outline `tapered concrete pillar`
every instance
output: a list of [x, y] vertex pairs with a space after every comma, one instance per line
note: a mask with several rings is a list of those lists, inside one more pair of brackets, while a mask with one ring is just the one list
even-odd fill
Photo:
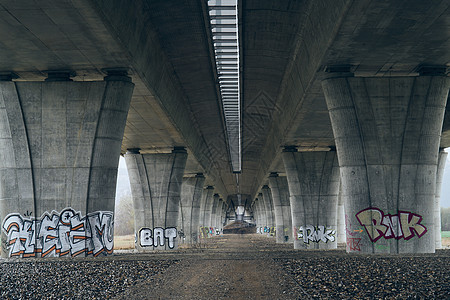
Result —
[[[336, 233], [337, 237], [337, 242], [338, 244], [342, 243], [346, 243], [345, 219], [345, 209], [343, 199], [340, 192], [339, 193], [338, 200], [337, 221], [337, 231]], [[340, 190], [341, 192], [341, 187]]]
[[210, 227], [213, 228], [213, 231], [215, 235], [216, 225], [217, 227], [216, 217], [217, 217], [216, 213], [217, 207], [219, 203], [219, 198], [221, 197], [217, 193], [213, 195], [213, 200], [211, 208], [210, 221]]
[[201, 204], [200, 220], [199, 233], [200, 231], [199, 237], [203, 238], [207, 238], [210, 234], [209, 233], [211, 225], [211, 215], [212, 205], [214, 198], [213, 199], [214, 191], [214, 187], [212, 186], [208, 186], [203, 190]]
[[264, 185], [261, 190], [265, 208], [266, 212], [267, 222], [267, 232], [266, 232], [268, 236], [274, 236], [275, 230], [275, 215], [273, 205], [272, 195], [269, 186], [265, 185]]
[[337, 248], [336, 234], [337, 226], [337, 205], [339, 189], [339, 169], [337, 160], [336, 151], [320, 152], [297, 152], [296, 147], [287, 147], [283, 150], [282, 157], [286, 172], [289, 189], [294, 237], [294, 249], [333, 249]]
[[268, 225], [266, 225], [267, 221], [265, 212], [265, 208], [263, 203], [262, 194], [258, 194], [258, 198], [256, 198], [254, 202], [254, 206], [256, 211], [256, 221], [257, 233], [263, 234], [264, 232], [264, 227]]
[[179, 226], [178, 222], [178, 218], [180, 207], [180, 198], [183, 175], [187, 158], [187, 151], [181, 147], [177, 147], [171, 153], [155, 154], [139, 154], [139, 152], [131, 149], [125, 156], [130, 182], [135, 212], [135, 231], [137, 235], [136, 244], [136, 248], [139, 252], [143, 252], [155, 250], [174, 249], [178, 247], [179, 240], [178, 231]]
[[274, 210], [275, 214], [276, 240], [277, 243], [293, 243], [292, 220], [291, 210], [289, 198], [289, 193], [287, 179], [285, 176], [280, 176], [276, 173], [271, 173], [269, 177], [269, 185], [272, 195]]
[[[324, 80], [322, 84], [331, 119], [340, 166], [342, 185], [347, 221], [347, 251], [369, 253], [431, 253], [435, 251], [435, 225], [434, 208], [436, 189], [436, 179], [439, 145], [444, 113], [449, 87], [449, 78], [442, 76], [399, 77], [387, 78], [366, 78], [342, 77], [338, 76]], [[422, 74], [429, 73], [422, 70]]]
[[183, 182], [181, 196], [181, 231], [184, 236], [179, 238], [183, 243], [190, 244], [194, 244], [198, 242], [200, 219], [200, 206], [205, 178], [202, 173], [198, 173], [195, 177], [183, 178]]
[[2, 221], [2, 244], [1, 251], [3, 257], [50, 257], [98, 255], [113, 252], [113, 217], [117, 171], [121, 145], [126, 119], [134, 85], [125, 72], [118, 71], [99, 82], [71, 82], [69, 73], [62, 72], [57, 82], [51, 74], [46, 82], [0, 82], [0, 217]]
[[436, 249], [442, 249], [441, 226], [441, 208], [440, 199], [442, 187], [443, 177], [446, 162], [448, 154], [442, 148], [439, 153], [438, 166], [437, 170], [436, 183], [436, 192], [434, 208], [435, 210], [434, 214], [435, 228], [435, 245]]
[[215, 219], [215, 223], [214, 226], [216, 229], [216, 234], [219, 233], [219, 234], [223, 232], [222, 217], [222, 211], [223, 203], [223, 199], [219, 198], [218, 201], [218, 203], [216, 207]]

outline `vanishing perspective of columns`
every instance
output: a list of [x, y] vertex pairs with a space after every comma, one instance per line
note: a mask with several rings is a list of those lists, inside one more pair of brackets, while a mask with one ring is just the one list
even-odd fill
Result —
[[[338, 73], [322, 82], [334, 134], [340, 168], [346, 216], [347, 252], [378, 253], [433, 253], [435, 249], [435, 214], [436, 178], [440, 138], [444, 114], [449, 88], [449, 78], [445, 76], [445, 67], [432, 69], [422, 68], [418, 77], [393, 77], [373, 78], [353, 77], [349, 74]], [[432, 74], [436, 76], [424, 76]]]
[[284, 176], [280, 176], [276, 173], [271, 173], [269, 177], [269, 186], [272, 194], [273, 204], [275, 216], [276, 243], [293, 243], [292, 220], [291, 210], [289, 198], [289, 192], [287, 178]]
[[182, 232], [184, 236], [182, 238], [180, 235], [180, 239], [183, 243], [190, 244], [194, 244], [198, 242], [200, 218], [200, 206], [203, 189], [205, 178], [202, 173], [198, 173], [195, 177], [191, 177], [183, 178], [183, 182], [182, 187], [180, 208], [181, 225], [179, 232]]
[[141, 252], [163, 249], [177, 249], [179, 237], [178, 234], [178, 218], [180, 207], [180, 197], [184, 171], [187, 158], [187, 151], [182, 147], [177, 147], [170, 153], [146, 154], [140, 154], [138, 149], [130, 149], [125, 156], [130, 181], [131, 189], [135, 212], [136, 249]]
[[441, 195], [443, 179], [445, 164], [447, 159], [448, 153], [441, 149], [439, 153], [438, 164], [436, 178], [436, 193], [434, 206], [435, 236], [435, 245], [436, 249], [442, 249], [441, 226]]
[[294, 249], [333, 249], [337, 248], [336, 234], [337, 226], [337, 211], [339, 187], [339, 169], [337, 159], [336, 151], [306, 152], [298, 152], [296, 147], [287, 147], [283, 150], [282, 157], [286, 172], [289, 189], [291, 213], [294, 236]]
[[49, 257], [101, 255], [113, 252], [114, 205], [117, 171], [124, 128], [134, 85], [124, 71], [111, 72], [103, 81], [75, 82], [70, 79], [70, 72], [51, 72], [45, 82], [23, 82], [1, 81], [0, 86], [0, 215], [2, 222], [2, 257]]

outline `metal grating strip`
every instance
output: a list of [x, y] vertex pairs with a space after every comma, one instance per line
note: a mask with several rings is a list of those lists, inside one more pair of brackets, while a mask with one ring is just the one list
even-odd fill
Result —
[[208, 5], [209, 19], [211, 26], [211, 31], [215, 56], [215, 60], [222, 106], [224, 113], [232, 171], [237, 173], [241, 173], [241, 121], [240, 76], [239, 36], [238, 27], [238, 0], [209, 0]]

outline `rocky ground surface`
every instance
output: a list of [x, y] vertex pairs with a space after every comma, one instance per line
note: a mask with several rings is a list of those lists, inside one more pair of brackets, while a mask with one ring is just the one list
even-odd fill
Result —
[[323, 251], [301, 251], [291, 249], [291, 245], [276, 245], [274, 239], [255, 234], [243, 235], [226, 235], [209, 239], [195, 248], [185, 248], [174, 251], [162, 251], [150, 254], [137, 254], [123, 253], [97, 259], [51, 259], [9, 260], [0, 262], [0, 299], [232, 299], [440, 299], [450, 299], [450, 250], [438, 250], [436, 254], [418, 255], [348, 255], [343, 250]]

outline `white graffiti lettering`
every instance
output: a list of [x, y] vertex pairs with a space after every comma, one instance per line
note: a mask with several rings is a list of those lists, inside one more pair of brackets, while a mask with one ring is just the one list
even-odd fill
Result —
[[175, 239], [177, 236], [177, 229], [172, 227], [164, 229], [160, 227], [157, 227], [153, 229], [147, 228], [141, 228], [139, 232], [139, 238], [141, 247], [151, 247], [149, 246], [158, 247], [164, 247], [166, 238], [168, 241], [168, 247], [172, 250], [175, 246]]
[[9, 249], [9, 256], [26, 257], [35, 257], [40, 255], [42, 257], [61, 257], [69, 254], [73, 257], [77, 256], [81, 254], [97, 256], [102, 253], [106, 255], [113, 253], [113, 237], [114, 223], [113, 212], [105, 211], [98, 211], [83, 217], [80, 212], [76, 212], [71, 208], [66, 208], [60, 214], [54, 211], [50, 214], [45, 212], [40, 219], [22, 217], [20, 214], [9, 214], [3, 221], [2, 228], [7, 236], [7, 245]]
[[335, 230], [333, 230], [324, 226], [318, 226], [316, 227], [312, 225], [307, 225], [305, 226], [301, 226], [297, 229], [296, 227], [295, 229], [297, 232], [296, 236], [297, 240], [303, 240], [304, 243], [309, 244], [310, 241], [318, 243], [321, 242], [327, 243], [328, 241], [335, 242]]

